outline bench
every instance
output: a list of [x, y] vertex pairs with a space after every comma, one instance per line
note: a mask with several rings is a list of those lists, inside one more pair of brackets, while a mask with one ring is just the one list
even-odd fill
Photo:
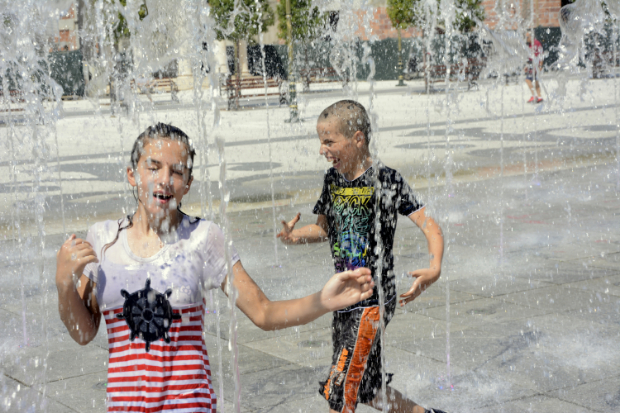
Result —
[[177, 94], [179, 91], [178, 87], [172, 78], [155, 78], [144, 81], [137, 81], [133, 78], [130, 83], [131, 88], [138, 93], [144, 93], [151, 100], [151, 93], [171, 93], [171, 101], [180, 102]]
[[[311, 83], [321, 83], [341, 81], [340, 77], [337, 72], [333, 67], [323, 68], [318, 67], [316, 68], [302, 69], [298, 72], [303, 83], [304, 89], [307, 90]], [[348, 76], [343, 80], [343, 85], [348, 84]]]
[[[616, 67], [620, 67], [620, 51], [616, 52], [616, 56], [612, 51], [600, 51], [596, 50], [591, 53], [593, 78], [597, 79], [601, 78], [614, 77], [616, 76], [615, 69]], [[590, 56], [586, 56], [587, 59]], [[616, 60], [614, 62], [614, 56]]]
[[[286, 92], [282, 86], [283, 82], [280, 78], [266, 78], [267, 90], [265, 92], [265, 79], [261, 76], [238, 76], [229, 74], [223, 78], [220, 84], [220, 90], [224, 89], [226, 91], [228, 103], [228, 109], [237, 109], [239, 106], [239, 99], [270, 96], [279, 96], [279, 104], [287, 103]], [[252, 93], [244, 93], [244, 91], [249, 91]], [[277, 91], [272, 90], [277, 87]]]
[[[457, 82], [466, 80], [468, 84], [468, 90], [479, 85], [477, 82], [483, 69], [486, 67], [486, 63], [485, 59], [473, 58], [467, 58], [467, 63], [465, 64], [461, 62], [449, 65], [450, 71], [449, 81], [453, 82]], [[431, 84], [444, 81], [446, 78], [447, 66], [442, 64], [428, 65], [428, 78], [426, 73], [427, 67], [423, 66], [421, 68], [422, 77], [429, 80], [427, 81]]]
[[[22, 90], [9, 90], [9, 99], [10, 99], [12, 103], [23, 102], [25, 101]], [[4, 98], [4, 93], [1, 88], [0, 91], [0, 98]]]

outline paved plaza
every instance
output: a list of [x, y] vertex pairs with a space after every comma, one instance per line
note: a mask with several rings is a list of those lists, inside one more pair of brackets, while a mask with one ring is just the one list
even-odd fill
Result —
[[[420, 94], [424, 84], [412, 82], [407, 88], [394, 88], [395, 81], [375, 84], [371, 111], [376, 117], [375, 149], [384, 163], [401, 171], [442, 227], [447, 241], [441, 279], [415, 301], [398, 311], [386, 330], [386, 371], [395, 374], [391, 385], [422, 405], [454, 413], [483, 412], [620, 412], [620, 223], [619, 172], [617, 163], [619, 80], [570, 79], [565, 99], [557, 95], [557, 83], [550, 77], [543, 106], [523, 104], [528, 94], [523, 85], [482, 83], [477, 90], [456, 89], [450, 94]], [[368, 83], [360, 83], [346, 93], [336, 87], [300, 95], [301, 125], [287, 125], [288, 108], [255, 100], [239, 111], [222, 111], [218, 128], [212, 128], [214, 113], [205, 101], [206, 137], [198, 137], [198, 115], [190, 95], [182, 95], [180, 104], [144, 102], [142, 112], [112, 117], [106, 108], [87, 101], [67, 102], [57, 126], [57, 142], [50, 138], [44, 178], [45, 212], [34, 212], [32, 160], [26, 150], [14, 152], [16, 163], [0, 162], [0, 185], [5, 200], [0, 208], [0, 412], [104, 412], [108, 353], [105, 327], [88, 346], [80, 347], [69, 337], [58, 316], [54, 282], [55, 253], [68, 232], [84, 236], [89, 225], [101, 219], [116, 219], [134, 203], [121, 175], [135, 136], [153, 121], [173, 122], [194, 137], [199, 151], [196, 180], [183, 209], [190, 213], [212, 215], [218, 224], [220, 161], [226, 160], [226, 185], [232, 193], [228, 209], [229, 231], [246, 269], [271, 299], [290, 299], [317, 291], [334, 271], [327, 244], [289, 247], [274, 243], [274, 222], [302, 213], [301, 224], [313, 223], [312, 211], [327, 163], [319, 155], [314, 123], [322, 108], [340, 98], [357, 98], [367, 106], [371, 99]], [[318, 394], [318, 380], [323, 380], [331, 360], [331, 315], [325, 316], [308, 325], [276, 332], [262, 332], [237, 310], [241, 412], [328, 412], [327, 403]], [[223, 392], [220, 411], [233, 412], [234, 374], [228, 343], [231, 312], [223, 293], [218, 290], [206, 297], [208, 312], [204, 330], [217, 395]], [[408, 221], [400, 219], [394, 249], [399, 294], [405, 292], [412, 282], [404, 273], [427, 265], [426, 243], [421, 232]], [[215, 141], [224, 140], [225, 154], [222, 160]], [[26, 126], [16, 125], [17, 134], [28, 134]], [[8, 178], [12, 166], [19, 172], [14, 181]], [[271, 209], [272, 184], [276, 208]], [[18, 232], [12, 224], [16, 218], [20, 224]]]

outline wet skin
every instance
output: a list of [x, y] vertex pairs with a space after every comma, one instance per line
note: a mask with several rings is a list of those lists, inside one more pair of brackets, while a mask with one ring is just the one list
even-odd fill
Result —
[[347, 137], [340, 132], [338, 123], [331, 121], [322, 121], [317, 124], [317, 131], [320, 141], [320, 145], [319, 154], [325, 157], [328, 162], [349, 181], [351, 181], [362, 175], [372, 164], [372, 160], [363, 133], [358, 130], [351, 138]]

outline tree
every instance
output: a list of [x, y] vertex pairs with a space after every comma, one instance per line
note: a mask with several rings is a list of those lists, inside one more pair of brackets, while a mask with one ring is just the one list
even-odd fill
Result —
[[[274, 14], [267, 0], [208, 0], [216, 23], [215, 29], [218, 40], [229, 40], [235, 42], [246, 39], [249, 43], [254, 41], [253, 37], [259, 34], [259, 32], [266, 32], [270, 26], [274, 24]], [[237, 2], [238, 8], [234, 9]]]
[[[321, 36], [326, 25], [328, 13], [321, 13], [317, 6], [313, 7], [311, 0], [291, 0], [291, 12], [292, 34], [293, 41], [304, 43], [311, 41]], [[283, 0], [277, 5], [278, 25], [278, 37], [282, 39], [287, 39], [286, 2]]]
[[387, 12], [392, 24], [392, 26], [398, 30], [403, 30], [419, 24], [423, 18], [418, 9], [420, 0], [388, 0]]
[[[442, 0], [437, 0], [435, 4], [418, 0], [388, 0], [387, 12], [393, 26], [398, 31], [399, 53], [399, 85], [404, 85], [402, 81], [401, 34], [401, 30], [411, 27], [418, 27], [422, 32], [423, 36], [430, 30], [434, 28], [437, 23], [441, 24], [442, 22], [435, 19], [441, 19], [439, 10], [441, 10], [440, 4]], [[462, 33], [466, 33], [472, 31], [476, 25], [476, 20], [484, 22], [485, 16], [482, 0], [455, 0], [454, 5], [456, 6], [455, 15], [455, 20], [452, 25], [456, 30]], [[427, 53], [424, 53], [423, 58], [426, 66]], [[430, 18], [431, 22], [426, 20]]]
[[[327, 23], [328, 13], [321, 13], [317, 6], [312, 7], [312, 0], [290, 0], [291, 14], [292, 41], [295, 43], [299, 42], [305, 45], [322, 35]], [[281, 0], [278, 5], [276, 10], [278, 17], [278, 37], [284, 39], [288, 42], [286, 10], [286, 0]], [[304, 89], [309, 88], [309, 70], [307, 76], [303, 76]], [[305, 59], [307, 63], [308, 60], [308, 52], [307, 47], [304, 47]], [[292, 62], [289, 62], [289, 71], [292, 71]]]
[[387, 12], [393, 27], [397, 29], [398, 37], [398, 78], [399, 82], [396, 86], [405, 86], [403, 79], [402, 44], [402, 38], [401, 31], [418, 23], [420, 19], [420, 14], [418, 11], [419, 0], [388, 0]]
[[476, 26], [475, 19], [482, 22], [485, 18], [485, 11], [481, 0], [456, 0], [456, 5], [457, 9], [456, 14], [456, 18], [454, 26], [459, 32], [464, 33], [471, 32]]
[[[115, 44], [117, 47], [120, 40], [125, 38], [129, 38], [131, 34], [128, 26], [127, 21], [123, 14], [119, 10], [117, 19], [113, 27], [113, 29]], [[138, 13], [139, 19], [142, 20], [148, 15], [148, 10], [145, 2], [140, 7]], [[127, 7], [127, 0], [118, 0], [119, 4], [124, 7]]]
[[[419, 0], [388, 0], [388, 6], [387, 11], [394, 28], [402, 30], [414, 26], [424, 30], [426, 23], [426, 14], [423, 8], [423, 3]], [[484, 21], [485, 17], [485, 12], [482, 3], [483, 0], [455, 0], [456, 11], [455, 16], [454, 26], [457, 31], [464, 33], [472, 31], [476, 26], [475, 20]], [[440, 10], [440, 6], [441, 0], [437, 0], [437, 8], [434, 10]]]
[[237, 75], [235, 104], [238, 108], [238, 99], [239, 95], [241, 71], [239, 67], [239, 44], [242, 39], [253, 44], [255, 36], [262, 32], [266, 32], [269, 26], [274, 25], [274, 14], [267, 0], [208, 0], [216, 23], [215, 31], [218, 40], [229, 40], [234, 42], [235, 51], [234, 56], [235, 71]]

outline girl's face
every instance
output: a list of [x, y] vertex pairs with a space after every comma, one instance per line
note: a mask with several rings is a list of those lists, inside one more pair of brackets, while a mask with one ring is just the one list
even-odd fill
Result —
[[163, 139], [145, 139], [141, 156], [135, 169], [127, 168], [128, 181], [132, 186], [137, 187], [139, 202], [146, 210], [147, 218], [163, 219], [170, 216], [180, 203], [184, 195], [188, 193], [192, 182], [188, 162], [190, 160], [187, 147], [183, 142], [177, 140], [161, 138]]

